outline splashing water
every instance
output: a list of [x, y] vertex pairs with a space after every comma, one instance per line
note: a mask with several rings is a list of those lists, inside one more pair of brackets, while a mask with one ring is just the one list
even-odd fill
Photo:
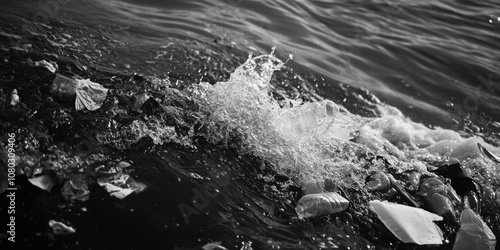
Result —
[[301, 100], [288, 100], [290, 104], [282, 106], [269, 95], [270, 80], [274, 71], [280, 69], [284, 63], [272, 54], [250, 58], [242, 65], [236, 69], [227, 82], [220, 82], [213, 86], [206, 83], [201, 83], [196, 93], [199, 102], [208, 115], [205, 125], [209, 132], [210, 142], [227, 142], [234, 136], [242, 138], [241, 148], [244, 153], [250, 152], [274, 163], [280, 171], [295, 177], [300, 175], [323, 176], [320, 170], [327, 160], [334, 158], [331, 154], [344, 144], [349, 143], [347, 140], [354, 137], [354, 133], [363, 125], [362, 118], [352, 114], [330, 101], [325, 101], [301, 104]]
[[492, 162], [483, 158], [476, 146], [479, 141], [495, 152], [500, 151], [477, 137], [465, 138], [455, 131], [439, 128], [429, 128], [422, 124], [414, 122], [407, 118], [397, 109], [383, 104], [376, 104], [380, 118], [364, 118], [353, 114], [331, 101], [304, 103], [294, 98], [283, 105], [269, 95], [270, 83], [273, 72], [284, 65], [273, 53], [249, 59], [235, 70], [227, 82], [220, 82], [212, 86], [207, 83], [202, 83], [194, 89], [193, 94], [207, 116], [204, 122], [210, 141], [234, 145], [234, 138], [239, 138], [238, 148], [244, 153], [251, 153], [274, 163], [278, 171], [295, 178], [300, 182], [306, 182], [312, 179], [332, 178], [344, 184], [355, 182], [360, 184], [369, 172], [377, 167], [364, 168], [363, 156], [374, 154], [384, 156], [401, 172], [408, 170], [428, 173], [428, 167], [455, 159], [460, 160], [467, 166], [472, 166], [485, 174], [480, 178], [498, 187], [500, 177]]

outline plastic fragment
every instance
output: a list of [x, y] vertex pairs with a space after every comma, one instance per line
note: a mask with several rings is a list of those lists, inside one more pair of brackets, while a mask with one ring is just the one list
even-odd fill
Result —
[[419, 204], [411, 198], [411, 196], [401, 187], [399, 185], [392, 175], [388, 175], [391, 185], [394, 189], [398, 191], [399, 194], [410, 204], [414, 207], [419, 207]]
[[42, 61], [36, 61], [34, 65], [38, 67], [43, 67], [50, 71], [50, 72], [55, 73], [57, 69], [57, 64], [55, 64], [55, 66], [49, 62], [45, 60], [40, 60]]
[[99, 185], [105, 188], [105, 189], [110, 195], [119, 199], [123, 199], [133, 193], [140, 193], [148, 187], [146, 185], [135, 180], [124, 170], [129, 167], [131, 163], [124, 162], [120, 162], [115, 165], [101, 166], [97, 167], [94, 171], [98, 175], [97, 181]]
[[135, 191], [129, 188], [122, 188], [109, 183], [100, 183], [101, 187], [102, 185], [110, 195], [119, 199], [123, 199]]
[[77, 111], [82, 110], [87, 110], [92, 111], [96, 110], [100, 108], [104, 102], [106, 98], [108, 90], [101, 85], [93, 82], [87, 79], [83, 80], [78, 80], [78, 83], [76, 87], [76, 93], [75, 108]]
[[381, 172], [377, 172], [367, 177], [366, 189], [370, 191], [386, 191], [390, 189], [391, 187], [391, 182], [389, 178], [385, 173]]
[[388, 202], [382, 202], [378, 200], [374, 200], [369, 202], [370, 207], [377, 215], [386, 227], [400, 240], [405, 243], [413, 243], [421, 245], [432, 244], [442, 244], [443, 234], [441, 230], [433, 221], [441, 221], [442, 217], [419, 208]]
[[486, 148], [479, 143], [477, 145], [479, 149], [479, 151], [492, 160], [498, 163], [500, 163], [500, 156], [498, 156], [494, 154]]
[[298, 106], [283, 110], [283, 113], [280, 114], [276, 123], [279, 130], [286, 136], [301, 136], [305, 135], [321, 137], [334, 138], [342, 141], [349, 140], [354, 132], [361, 126], [360, 121], [356, 121], [354, 116], [350, 115], [333, 102], [328, 100], [306, 103]]
[[20, 101], [20, 100], [17, 89], [14, 89], [11, 94], [10, 98], [10, 102], [9, 105], [12, 106], [16, 106]]
[[469, 208], [465, 208], [462, 212], [460, 218], [461, 227], [458, 231], [453, 248], [453, 250], [494, 250], [496, 246], [496, 237], [488, 226], [473, 210]]
[[63, 235], [72, 234], [76, 232], [77, 231], [73, 228], [64, 224], [64, 223], [53, 220], [49, 220], [49, 225], [52, 229], [55, 235]]
[[46, 191], [50, 191], [54, 186], [54, 181], [51, 177], [46, 175], [42, 175], [42, 176], [35, 177], [33, 178], [29, 178], [28, 181], [34, 185]]
[[87, 178], [80, 176], [77, 175], [72, 178], [65, 183], [62, 189], [62, 193], [65, 198], [72, 201], [74, 200], [85, 201], [89, 199], [89, 195], [90, 193], [88, 185], [88, 181]]
[[50, 90], [51, 93], [64, 99], [68, 99], [73, 98], [76, 94], [76, 88], [78, 84], [78, 80], [70, 78], [60, 74], [56, 74], [56, 76], [52, 82]]
[[93, 111], [99, 109], [102, 105], [107, 95], [108, 89], [97, 83], [93, 82], [88, 79], [81, 80], [77, 79], [73, 79], [56, 73], [56, 76], [52, 83], [50, 91], [51, 93], [60, 97], [64, 99], [70, 99], [76, 96], [75, 103], [75, 110], [86, 110]]
[[309, 194], [304, 196], [299, 200], [295, 209], [300, 219], [330, 214], [340, 212], [346, 210], [349, 205], [349, 201], [337, 193], [333, 192], [327, 192], [329, 193]]
[[449, 198], [438, 193], [435, 193], [431, 195], [432, 196], [428, 199], [429, 203], [430, 211], [446, 218], [448, 221], [455, 222], [457, 218], [456, 218], [453, 205]]
[[224, 247], [220, 244], [223, 242], [211, 242], [213, 243], [208, 243], [203, 246], [202, 249], [205, 250], [226, 250], [228, 249]]

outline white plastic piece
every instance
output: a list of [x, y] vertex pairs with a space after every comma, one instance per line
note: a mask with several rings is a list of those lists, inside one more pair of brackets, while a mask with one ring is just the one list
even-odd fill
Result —
[[488, 226], [473, 210], [469, 208], [465, 208], [461, 213], [460, 220], [461, 226], [457, 234], [454, 245], [453, 250], [494, 250], [496, 245], [496, 237]]
[[53, 180], [51, 177], [46, 175], [42, 175], [42, 176], [35, 177], [33, 178], [29, 178], [28, 181], [34, 185], [46, 191], [50, 191], [53, 187], [55, 185]]
[[377, 215], [386, 227], [400, 240], [405, 243], [413, 243], [421, 245], [433, 244], [442, 244], [443, 234], [441, 230], [433, 221], [442, 221], [442, 217], [419, 208], [409, 207], [409, 206], [388, 202], [382, 202], [378, 200], [374, 200], [369, 202], [370, 207]]
[[130, 188], [122, 188], [109, 183], [100, 183], [101, 187], [102, 185], [110, 195], [119, 199], [123, 199], [129, 195], [134, 192], [134, 190]]
[[35, 62], [35, 66], [39, 67], [43, 67], [50, 71], [50, 72], [55, 73], [57, 69], [57, 64], [55, 64], [55, 66], [51, 63], [45, 60], [43, 60]]
[[76, 87], [76, 94], [75, 107], [76, 111], [86, 109], [92, 111], [99, 109], [102, 105], [107, 95], [108, 90], [101, 85], [97, 83], [91, 81], [87, 79], [83, 80], [78, 80], [78, 83]]
[[49, 225], [53, 230], [54, 234], [59, 235], [63, 235], [72, 234], [76, 232], [76, 230], [70, 226], [65, 225], [64, 223], [53, 220], [51, 220], [49, 221]]

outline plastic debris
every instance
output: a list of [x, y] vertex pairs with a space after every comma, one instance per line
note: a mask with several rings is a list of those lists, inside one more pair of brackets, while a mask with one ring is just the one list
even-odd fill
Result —
[[211, 242], [213, 243], [208, 243], [203, 246], [202, 249], [205, 250], [227, 250], [227, 248], [223, 247], [221, 244], [221, 242]]
[[414, 200], [411, 197], [405, 189], [400, 186], [396, 180], [392, 175], [388, 174], [387, 177], [388, 177], [390, 182], [391, 182], [391, 187], [395, 189], [401, 196], [407, 202], [414, 207], [420, 207], [420, 205]]
[[20, 100], [17, 89], [14, 89], [11, 94], [10, 98], [10, 102], [9, 105], [12, 106], [16, 106], [20, 101]]
[[419, 208], [388, 202], [382, 202], [378, 200], [374, 200], [369, 202], [370, 207], [377, 215], [386, 227], [400, 240], [405, 243], [413, 243], [421, 245], [432, 244], [442, 244], [443, 234], [441, 230], [433, 221], [441, 221], [442, 217]]
[[77, 111], [86, 109], [87, 110], [92, 111], [96, 110], [100, 108], [104, 102], [106, 98], [108, 90], [101, 85], [93, 82], [87, 79], [82, 80], [78, 80], [78, 84], [76, 90], [76, 95], [77, 97], [75, 101], [75, 107]]
[[390, 189], [391, 187], [391, 182], [389, 178], [385, 173], [381, 172], [376, 172], [366, 178], [366, 186], [367, 190], [372, 191], [386, 191]]
[[107, 95], [108, 89], [97, 83], [91, 81], [87, 79], [82, 80], [74, 79], [58, 74], [57, 74], [51, 85], [51, 93], [52, 93], [66, 99], [73, 98], [76, 96], [75, 103], [75, 110], [86, 110], [93, 111], [99, 109], [102, 105]]
[[40, 60], [42, 61], [36, 61], [34, 65], [38, 67], [43, 67], [50, 71], [50, 72], [55, 73], [58, 67], [56, 63], [55, 66], [49, 62], [45, 60]]
[[117, 162], [116, 168], [120, 168], [123, 169], [130, 167], [131, 165], [129, 162], [121, 161], [118, 163]]
[[109, 183], [98, 183], [102, 186], [103, 186], [110, 195], [119, 199], [123, 199], [135, 191], [129, 188], [122, 188]]
[[95, 171], [98, 176], [97, 183], [104, 188], [110, 195], [119, 199], [123, 199], [133, 193], [140, 193], [148, 187], [146, 185], [135, 180], [125, 171], [131, 165], [126, 162], [120, 162], [115, 165], [100, 166], [95, 169]]
[[480, 213], [481, 206], [482, 200], [482, 193], [483, 193], [481, 185], [475, 180], [471, 176], [461, 165], [460, 163], [455, 163], [453, 164], [440, 166], [439, 169], [432, 171], [443, 176], [451, 180], [451, 185], [458, 195], [462, 196], [462, 200], [463, 199], [467, 198], [471, 209], [472, 209]]
[[311, 194], [305, 195], [299, 200], [295, 209], [300, 219], [324, 215], [326, 215], [343, 211], [347, 209], [349, 205], [349, 201], [337, 193], [333, 192], [326, 192], [328, 193]]
[[469, 208], [465, 208], [462, 212], [460, 218], [461, 227], [458, 231], [453, 248], [453, 250], [494, 250], [496, 246], [496, 238], [492, 231], [482, 219], [473, 210]]
[[418, 194], [424, 198], [427, 204], [428, 209], [432, 212], [444, 217], [449, 221], [456, 222], [455, 207], [454, 203], [457, 204], [461, 204], [461, 200], [455, 192], [450, 186], [444, 184], [440, 179], [436, 178], [428, 178], [423, 180], [419, 187], [419, 191]]
[[76, 232], [77, 231], [73, 228], [64, 224], [64, 223], [53, 220], [49, 220], [49, 225], [52, 229], [55, 235], [63, 235], [72, 234]]
[[477, 145], [479, 149], [479, 151], [492, 160], [498, 163], [500, 163], [500, 156], [498, 156], [494, 154], [485, 147], [483, 146], [479, 143], [477, 143]]
[[53, 179], [52, 178], [52, 177], [46, 175], [42, 175], [42, 176], [35, 177], [33, 178], [29, 178], [28, 181], [34, 185], [46, 191], [50, 191], [54, 186], [55, 184]]
[[89, 199], [89, 195], [90, 193], [88, 184], [88, 180], [89, 179], [84, 176], [79, 175], [75, 175], [74, 177], [69, 180], [65, 183], [62, 189], [62, 193], [64, 197], [68, 200], [75, 201], [73, 200], [85, 201]]
[[430, 211], [445, 218], [449, 221], [454, 222], [457, 220], [454, 209], [454, 206], [448, 197], [442, 195], [438, 193], [433, 193], [428, 199]]
[[287, 109], [278, 117], [278, 129], [284, 134], [290, 136], [299, 136], [306, 135], [330, 138], [335, 138], [344, 141], [350, 139], [353, 133], [361, 126], [360, 121], [355, 120], [355, 116], [349, 114], [339, 106], [333, 102], [328, 100], [306, 103], [305, 104]]
[[73, 98], [76, 94], [76, 88], [78, 84], [78, 80], [70, 78], [60, 74], [56, 74], [56, 76], [52, 82], [52, 84], [50, 90], [51, 93], [64, 99], [68, 99]]

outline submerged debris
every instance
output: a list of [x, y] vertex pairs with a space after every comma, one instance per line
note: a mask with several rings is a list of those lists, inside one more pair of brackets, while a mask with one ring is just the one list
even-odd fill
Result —
[[65, 225], [64, 223], [53, 220], [49, 220], [49, 225], [52, 229], [55, 235], [63, 235], [72, 234], [76, 232], [76, 231], [73, 227]]
[[220, 244], [223, 242], [211, 242], [213, 243], [208, 243], [203, 246], [202, 249], [205, 250], [226, 250], [228, 249], [224, 247]]
[[12, 106], [16, 106], [20, 101], [20, 100], [17, 89], [13, 89], [15, 90], [12, 90], [10, 97], [10, 101], [9, 105]]
[[130, 165], [130, 163], [121, 161], [115, 165], [100, 166], [95, 169], [97, 176], [97, 183], [105, 189], [110, 195], [119, 199], [123, 199], [133, 193], [140, 193], [148, 187], [146, 185], [135, 180], [128, 174], [126, 170]]

